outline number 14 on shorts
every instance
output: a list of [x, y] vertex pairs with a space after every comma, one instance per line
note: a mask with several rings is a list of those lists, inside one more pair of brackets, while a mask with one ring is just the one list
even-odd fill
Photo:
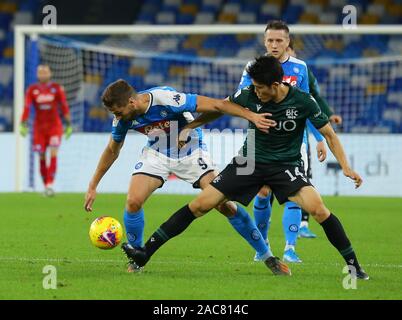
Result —
[[307, 182], [307, 179], [304, 175], [304, 173], [300, 172], [299, 167], [295, 167], [295, 171], [294, 173], [295, 175], [292, 174], [290, 170], [286, 170], [285, 172], [289, 177], [291, 182], [295, 181], [299, 175], [303, 181]]

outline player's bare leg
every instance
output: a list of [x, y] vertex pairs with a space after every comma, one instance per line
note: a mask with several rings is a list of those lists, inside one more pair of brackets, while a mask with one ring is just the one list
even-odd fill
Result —
[[356, 255], [346, 234], [341, 223], [335, 215], [329, 211], [324, 204], [319, 193], [311, 186], [305, 186], [298, 191], [295, 195], [288, 199], [297, 203], [306, 211], [310, 213], [313, 217], [323, 228], [330, 243], [338, 250], [345, 260], [352, 275], [354, 275], [360, 279], [368, 280], [370, 278], [359, 265]]
[[[132, 176], [131, 179], [127, 196], [124, 215], [124, 221], [127, 238], [131, 247], [141, 247], [143, 241], [144, 219], [143, 205], [150, 195], [158, 188], [162, 185], [162, 180], [158, 178], [139, 173]], [[142, 270], [129, 256], [128, 268], [128, 272], [137, 272]], [[123, 249], [126, 253], [125, 247]]]

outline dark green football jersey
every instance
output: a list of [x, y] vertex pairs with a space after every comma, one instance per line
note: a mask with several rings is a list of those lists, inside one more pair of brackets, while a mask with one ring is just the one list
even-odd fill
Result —
[[[249, 122], [249, 129], [255, 129], [250, 131], [243, 146], [243, 156], [254, 157], [256, 162], [267, 163], [276, 163], [296, 165], [300, 165], [301, 155], [300, 151], [303, 139], [303, 133], [306, 126], [306, 120], [309, 119], [314, 126], [319, 129], [328, 123], [328, 118], [320, 109], [317, 103], [311, 95], [285, 83], [289, 87], [289, 91], [287, 95], [280, 103], [270, 102], [264, 103], [259, 100], [257, 96], [253, 85], [246, 87], [229, 97], [230, 101], [249, 109], [254, 112], [261, 113], [272, 113], [271, 119], [277, 121], [277, 126], [270, 129], [268, 134], [257, 129], [254, 123]], [[254, 148], [255, 152], [254, 156], [252, 151], [247, 148]], [[255, 141], [255, 147], [253, 147], [253, 141]]]
[[333, 115], [334, 114], [325, 99], [321, 97], [320, 93], [320, 89], [316, 78], [312, 72], [311, 69], [308, 69], [309, 85], [309, 89], [310, 93], [315, 99], [322, 111], [329, 117]]

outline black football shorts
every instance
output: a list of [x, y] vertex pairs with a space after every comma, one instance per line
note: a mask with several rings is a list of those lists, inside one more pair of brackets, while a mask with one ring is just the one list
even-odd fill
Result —
[[242, 174], [246, 166], [245, 157], [234, 157], [230, 164], [211, 182], [211, 185], [224, 194], [228, 199], [239, 202], [244, 205], [247, 206], [264, 185], [268, 185], [271, 189], [280, 204], [282, 204], [288, 201], [288, 197], [293, 195], [304, 186], [312, 186], [309, 180], [306, 176], [302, 167], [290, 165], [259, 163], [255, 163], [255, 168], [251, 174]]

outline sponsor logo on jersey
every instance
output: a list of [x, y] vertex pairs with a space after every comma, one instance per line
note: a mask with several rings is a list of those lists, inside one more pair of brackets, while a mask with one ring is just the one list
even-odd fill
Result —
[[146, 135], [148, 135], [152, 132], [156, 130], [162, 130], [169, 134], [170, 130], [170, 121], [168, 120], [163, 120], [150, 124], [143, 127], [137, 128], [134, 129]]
[[292, 86], [297, 86], [297, 82], [298, 78], [297, 76], [284, 76], [283, 78], [283, 82], [289, 83]]
[[115, 116], [113, 119], [112, 125], [113, 127], [117, 127], [117, 126], [119, 122], [119, 121]]
[[40, 104], [38, 108], [41, 110], [47, 110], [51, 109], [51, 105], [47, 104]]
[[40, 104], [43, 103], [48, 103], [54, 101], [55, 97], [53, 94], [39, 94], [36, 99], [36, 102]]
[[300, 73], [300, 69], [298, 67], [294, 67], [293, 70], [295, 73]]
[[167, 111], [164, 110], [160, 112], [160, 115], [163, 117], [167, 117], [168, 115]]
[[218, 176], [214, 178], [213, 183], [217, 183], [221, 180], [222, 176], [223, 175], [218, 175]]
[[295, 107], [293, 107], [286, 110], [286, 117], [289, 119], [296, 119], [298, 115], [298, 112]]
[[139, 122], [135, 120], [132, 120], [132, 122], [131, 126], [135, 126], [139, 124]]
[[256, 104], [257, 112], [262, 108], [262, 105], [260, 104]]

